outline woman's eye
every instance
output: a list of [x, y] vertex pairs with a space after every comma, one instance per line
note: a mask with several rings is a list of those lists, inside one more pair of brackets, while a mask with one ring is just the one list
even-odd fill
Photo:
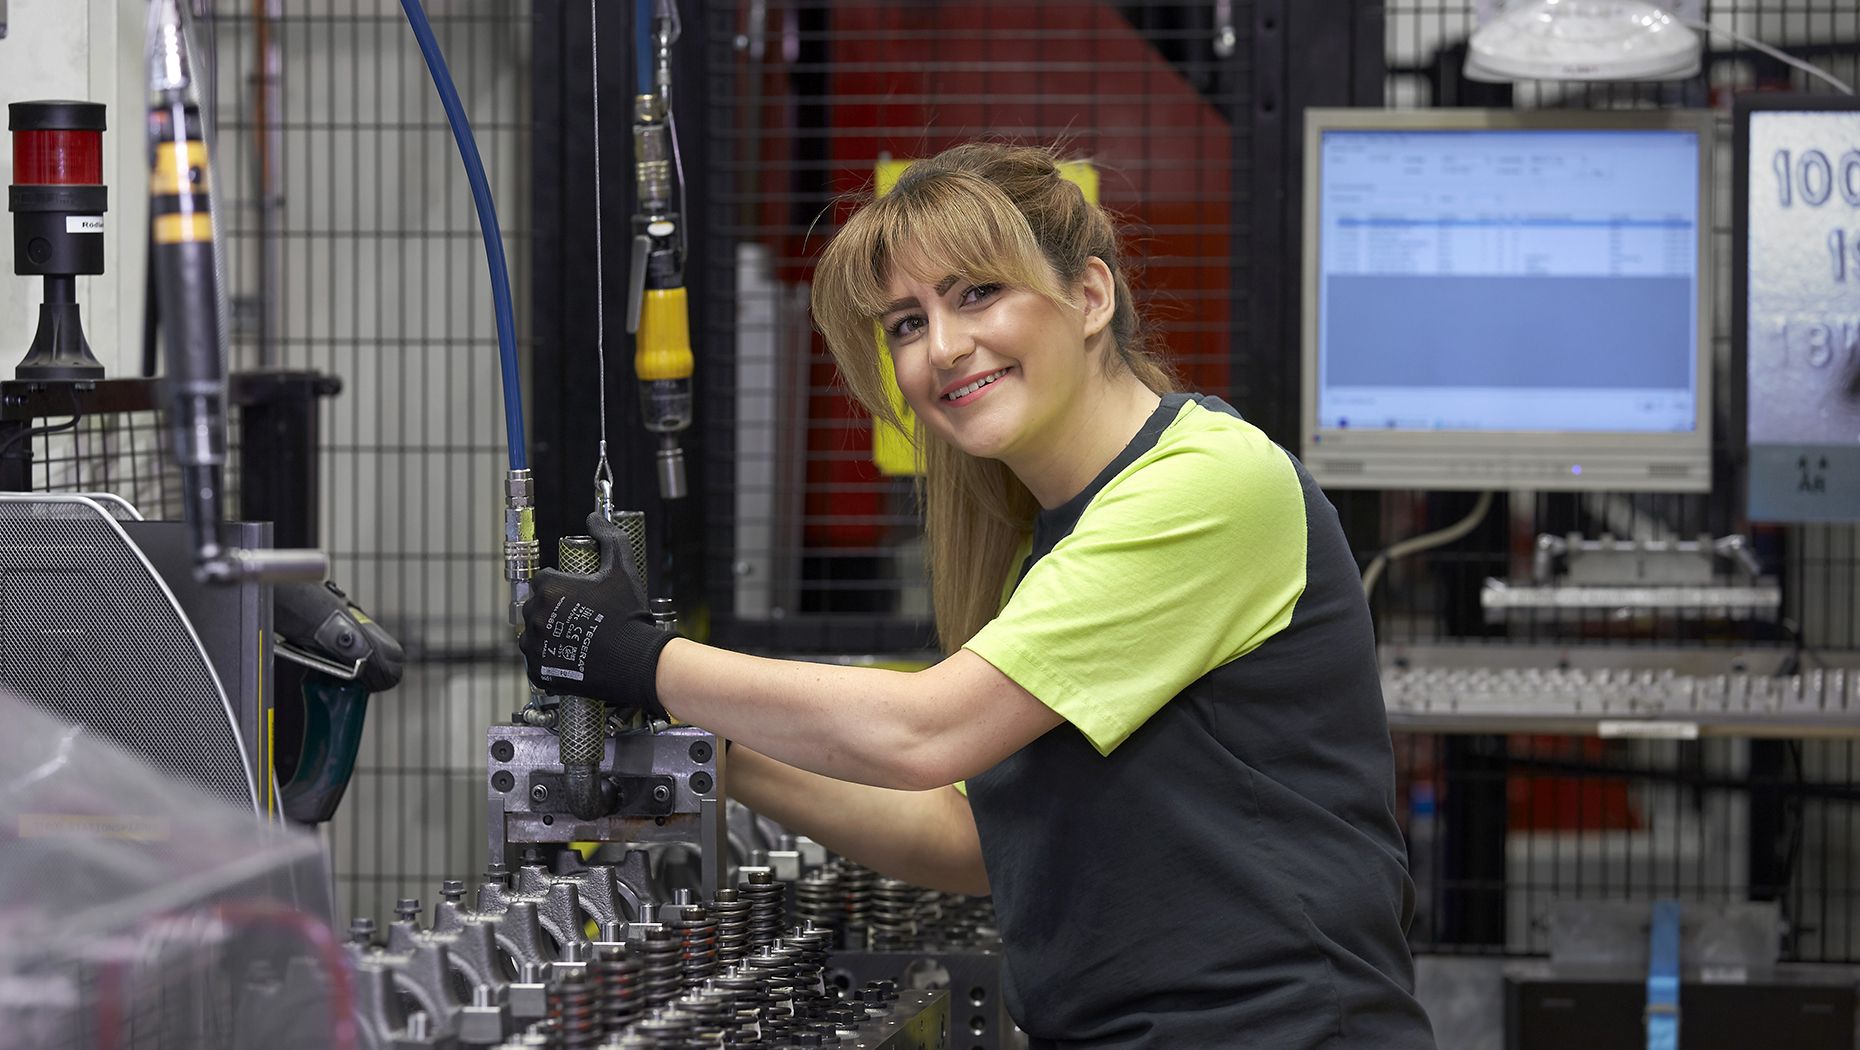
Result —
[[982, 284], [970, 287], [963, 295], [963, 304], [970, 304], [982, 301], [992, 297], [999, 292], [1001, 286], [997, 284]]
[[885, 326], [884, 330], [888, 338], [894, 341], [909, 337], [917, 332], [923, 324], [923, 319], [915, 315], [907, 315], [896, 320]]

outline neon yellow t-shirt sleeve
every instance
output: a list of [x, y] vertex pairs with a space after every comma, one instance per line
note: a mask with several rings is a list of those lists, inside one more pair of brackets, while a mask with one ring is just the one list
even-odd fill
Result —
[[965, 645], [1081, 730], [1102, 754], [1109, 754], [1182, 689], [1214, 668], [1241, 657], [1287, 626], [1304, 587], [1307, 528], [1302, 488], [1291, 460], [1254, 427], [1189, 405], [1161, 442], [1106, 485], [1083, 514], [1077, 527], [1028, 571], [1000, 614]]

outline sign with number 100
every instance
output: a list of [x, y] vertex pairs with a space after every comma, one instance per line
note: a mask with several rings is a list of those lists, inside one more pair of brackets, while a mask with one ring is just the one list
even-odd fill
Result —
[[[1810, 148], [1797, 154], [1784, 147], [1773, 150], [1771, 165], [1780, 207], [1820, 208], [1834, 202], [1860, 213], [1860, 142], [1833, 157], [1822, 148]], [[1836, 225], [1828, 231], [1826, 239], [1834, 282], [1860, 281], [1860, 229], [1851, 231]]]
[[1754, 520], [1811, 521], [1860, 520], [1860, 106], [1822, 100], [1774, 99], [1739, 103], [1745, 193], [1738, 203], [1744, 258], [1743, 335], [1747, 369], [1750, 514]]

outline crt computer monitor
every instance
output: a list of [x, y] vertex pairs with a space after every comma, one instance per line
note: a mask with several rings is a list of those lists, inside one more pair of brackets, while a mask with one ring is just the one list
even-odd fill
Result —
[[1321, 484], [1336, 488], [1706, 491], [1710, 484], [1709, 200], [1712, 120], [1699, 112], [1311, 110], [1306, 114], [1301, 458]]

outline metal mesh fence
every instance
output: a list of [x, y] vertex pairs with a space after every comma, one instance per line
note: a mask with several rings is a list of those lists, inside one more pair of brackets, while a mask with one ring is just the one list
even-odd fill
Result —
[[[111, 492], [123, 497], [148, 519], [175, 520], [182, 514], [175, 485], [177, 478], [168, 450], [168, 433], [162, 414], [156, 410], [30, 420], [30, 429], [17, 431], [17, 444], [5, 451], [9, 457], [23, 451], [31, 458], [25, 489], [40, 492]], [[236, 502], [236, 470], [227, 471], [234, 484], [228, 503]], [[228, 450], [229, 459], [238, 455], [236, 444]]]
[[741, 3], [710, 0], [698, 6], [706, 23], [711, 81], [702, 113], [709, 144], [708, 285], [724, 292], [699, 331], [709, 393], [707, 579], [728, 589], [720, 639], [794, 649], [922, 650], [930, 646], [929, 610], [911, 479], [875, 462], [871, 422], [839, 392], [828, 353], [804, 313], [813, 260], [844, 218], [846, 198], [872, 186], [882, 165], [924, 158], [960, 142], [983, 139], [1058, 146], [1089, 161], [1100, 201], [1122, 219], [1140, 304], [1161, 347], [1192, 388], [1233, 398], [1251, 379], [1231, 364], [1246, 327], [1233, 291], [1247, 280], [1244, 237], [1251, 20], [1247, 4], [1057, 2], [894, 4], [835, 2]]
[[[1700, 77], [1663, 84], [1524, 84], [1502, 89], [1468, 83], [1461, 74], [1476, 5], [1393, 0], [1387, 6], [1388, 105], [1407, 108], [1460, 105], [1608, 108], [1713, 107], [1722, 115], [1710, 233], [1715, 275], [1715, 491], [1709, 495], [1500, 493], [1480, 527], [1451, 546], [1394, 563], [1373, 598], [1379, 640], [1388, 648], [1445, 643], [1506, 649], [1531, 645], [1550, 669], [1573, 647], [1598, 646], [1687, 651], [1742, 647], [1788, 655], [1775, 662], [1788, 669], [1844, 660], [1860, 641], [1853, 612], [1857, 549], [1852, 526], [1754, 527], [1745, 521], [1731, 464], [1741, 437], [1729, 429], [1742, 378], [1731, 374], [1731, 156], [1728, 100], [1732, 93], [1759, 89], [1828, 90], [1821, 82], [1714, 33]], [[1429, 950], [1519, 953], [1547, 951], [1547, 906], [1554, 899], [1778, 900], [1786, 920], [1785, 957], [1801, 961], [1852, 962], [1860, 923], [1860, 858], [1853, 849], [1855, 744], [1840, 740], [1640, 742], [1559, 736], [1461, 737], [1397, 734], [1404, 815], [1422, 901], [1412, 939]], [[1483, 581], [1528, 579], [1540, 534], [1668, 540], [1747, 534], [1761, 563], [1782, 585], [1782, 613], [1734, 608], [1712, 616], [1659, 607], [1578, 618], [1535, 611], [1494, 619], [1479, 604]], [[1860, 8], [1811, 0], [1713, 1], [1694, 5], [1707, 22], [1796, 52], [1850, 82], [1860, 70]], [[1364, 563], [1398, 540], [1447, 525], [1469, 512], [1475, 495], [1390, 492], [1332, 493]]]
[[[319, 540], [332, 557], [332, 577], [404, 644], [409, 660], [400, 688], [374, 698], [353, 784], [327, 834], [343, 914], [386, 916], [398, 896], [432, 896], [442, 879], [468, 876], [483, 865], [482, 727], [515, 705], [521, 670], [504, 624], [498, 513], [504, 453], [494, 331], [483, 251], [468, 188], [438, 100], [399, 5], [389, 0], [338, 0], [310, 5], [215, 0], [202, 27], [213, 47], [220, 219], [231, 301], [233, 366], [313, 369], [343, 380], [343, 396], [322, 401]], [[518, 302], [526, 299], [530, 4], [521, 0], [456, 0], [426, 6], [472, 123], [497, 200]]]

